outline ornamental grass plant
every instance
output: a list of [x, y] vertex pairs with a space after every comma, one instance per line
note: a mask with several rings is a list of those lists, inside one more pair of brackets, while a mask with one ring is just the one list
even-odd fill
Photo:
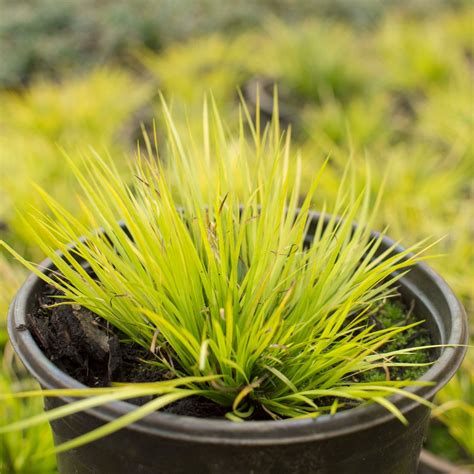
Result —
[[[133, 116], [149, 100], [150, 88], [139, 82], [129, 72], [109, 67], [102, 67], [89, 74], [63, 77], [57, 84], [38, 79], [33, 87], [22, 93], [15, 91], [0, 91], [1, 114], [0, 115], [0, 238], [13, 243], [31, 258], [40, 259], [42, 255], [30, 247], [31, 236], [17, 217], [16, 211], [24, 212], [33, 199], [39, 207], [42, 203], [31, 190], [32, 181], [44, 187], [61, 202], [73, 204], [69, 199], [74, 181], [69, 169], [64, 164], [61, 147], [73, 154], [82, 152], [92, 146], [98, 149], [107, 149], [115, 158], [116, 166], [121, 167], [130, 149], [130, 127], [134, 125]], [[71, 211], [78, 211], [70, 207]]]
[[[39, 460], [38, 455], [50, 449], [53, 444], [51, 433], [48, 426], [40, 425], [28, 430], [27, 437], [23, 431], [17, 431], [0, 434], [0, 472], [20, 474], [35, 472], [47, 474], [55, 472], [55, 458], [51, 456]], [[38, 386], [17, 366], [12, 349], [7, 343], [8, 339], [6, 324], [6, 318], [1, 317], [0, 322], [0, 393], [4, 394], [33, 389]], [[4, 256], [0, 254], [0, 274], [2, 278], [2, 288], [0, 292], [0, 314], [7, 314], [9, 305], [25, 276], [25, 270], [20, 266], [8, 261]], [[34, 416], [41, 412], [43, 408], [42, 400], [36, 397], [22, 400], [13, 397], [9, 397], [0, 404], [0, 418], [3, 423], [12, 423], [20, 419]]]
[[[167, 372], [167, 378], [158, 382], [114, 383], [109, 387], [24, 392], [17, 397], [69, 395], [80, 400], [0, 429], [0, 433], [27, 428], [115, 400], [152, 396], [151, 400], [126, 415], [56, 448], [57, 453], [96, 440], [180, 399], [199, 395], [226, 409], [226, 417], [236, 422], [250, 419], [258, 411], [275, 420], [314, 417], [337, 412], [360, 404], [379, 403], [404, 423], [406, 419], [388, 398], [398, 393], [424, 404], [430, 404], [404, 388], [427, 383], [419, 380], [390, 380], [390, 367], [428, 365], [397, 361], [399, 357], [427, 347], [407, 348], [386, 352], [383, 346], [422, 321], [380, 329], [372, 318], [388, 298], [395, 297], [397, 281], [422, 257], [426, 241], [401, 251], [394, 246], [382, 251], [383, 234], [372, 233], [380, 195], [372, 201], [368, 167], [365, 186], [359, 192], [349, 165], [341, 180], [334, 207], [322, 207], [316, 226], [310, 229], [313, 214], [310, 208], [324, 174], [325, 162], [315, 174], [308, 192], [301, 198], [301, 157], [290, 149], [290, 132], [281, 130], [277, 119], [261, 130], [258, 107], [254, 124], [245, 105], [240, 112], [240, 133], [230, 136], [213, 102], [203, 107], [202, 137], [180, 135], [167, 107], [163, 106], [168, 138], [162, 148], [156, 138], [146, 139], [147, 149], [138, 151], [134, 166], [127, 177], [116, 169], [112, 160], [94, 153], [80, 163], [68, 160], [81, 189], [77, 202], [86, 218], [80, 220], [40, 187], [39, 191], [50, 213], [34, 209], [22, 219], [41, 250], [53, 261], [57, 271], [45, 273], [42, 267], [27, 261], [5, 242], [1, 244], [30, 270], [58, 291], [55, 305], [78, 305], [89, 310], [154, 356], [150, 362]], [[365, 381], [363, 376], [381, 368], [387, 373], [385, 380]], [[289, 172], [292, 159], [296, 162], [295, 171]]]

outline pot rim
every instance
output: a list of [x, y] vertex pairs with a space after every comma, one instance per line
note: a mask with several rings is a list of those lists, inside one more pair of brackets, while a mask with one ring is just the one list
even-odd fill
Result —
[[[314, 419], [292, 419], [265, 421], [247, 421], [239, 424], [228, 420], [200, 418], [167, 413], [155, 412], [127, 427], [129, 429], [170, 438], [204, 443], [252, 445], [282, 444], [312, 441], [346, 435], [394, 420], [394, 415], [376, 403], [357, 407], [331, 415], [322, 415]], [[45, 283], [34, 274], [30, 274], [11, 304], [8, 317], [8, 330], [13, 348], [27, 369], [44, 388], [85, 388], [87, 387], [62, 371], [47, 358], [26, 328], [28, 312], [28, 302], [39, 286]], [[450, 380], [460, 365], [465, 355], [468, 335], [466, 312], [445, 280], [425, 263], [419, 262], [411, 268], [424, 276], [443, 297], [449, 309], [449, 316], [451, 323], [450, 331], [443, 343], [450, 346], [441, 349], [441, 355], [419, 380], [435, 382], [430, 387], [410, 387], [405, 390], [429, 400]], [[137, 406], [124, 401], [117, 401], [85, 411], [103, 421], [110, 421], [131, 411]], [[395, 394], [388, 399], [405, 415], [419, 405], [417, 401]], [[54, 266], [50, 259], [46, 259], [40, 265], [46, 272]], [[403, 277], [399, 282], [401, 287], [411, 287], [415, 288], [419, 285], [409, 282]], [[394, 243], [389, 237], [383, 237], [383, 246], [390, 246]], [[436, 320], [438, 327], [442, 334], [443, 322]], [[57, 397], [67, 402], [74, 399], [69, 397]], [[319, 218], [319, 214], [311, 211], [312, 218]], [[396, 246], [395, 252], [401, 251], [404, 247]]]

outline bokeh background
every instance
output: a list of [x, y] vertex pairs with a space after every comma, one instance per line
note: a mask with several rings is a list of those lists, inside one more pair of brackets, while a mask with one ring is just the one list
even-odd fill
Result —
[[[291, 127], [296, 149], [301, 150], [306, 177], [329, 155], [332, 161], [320, 190], [321, 200], [332, 200], [346, 160], [352, 159], [363, 175], [367, 159], [372, 167], [374, 194], [386, 175], [386, 188], [381, 206], [379, 228], [389, 225], [389, 234], [407, 244], [426, 237], [445, 237], [432, 252], [439, 254], [431, 263], [460, 295], [472, 322], [474, 303], [474, 140], [474, 5], [468, 0], [247, 0], [127, 0], [0, 0], [0, 237], [34, 261], [42, 259], [18, 217], [32, 204], [42, 207], [32, 183], [38, 183], [74, 210], [73, 181], [63, 159], [63, 150], [72, 156], [107, 150], [122, 167], [132, 158], [143, 129], [150, 129], [154, 120], [160, 135], [160, 91], [170, 103], [181, 126], [199, 128], [204, 94], [211, 92], [231, 127], [236, 126], [240, 92], [251, 108], [255, 103], [259, 87], [263, 118], [271, 116], [273, 87], [277, 83], [282, 124]], [[469, 465], [474, 455], [473, 355], [471, 350], [458, 376], [440, 394], [426, 445], [429, 450], [460, 465]], [[5, 323], [8, 305], [25, 276], [25, 271], [5, 254], [0, 254], [0, 393], [33, 386], [8, 347]], [[0, 437], [0, 473], [55, 473], [55, 458], [35, 459], [51, 442], [48, 426]], [[7, 421], [31, 415], [41, 410], [41, 401], [10, 400], [0, 405], [0, 419]]]

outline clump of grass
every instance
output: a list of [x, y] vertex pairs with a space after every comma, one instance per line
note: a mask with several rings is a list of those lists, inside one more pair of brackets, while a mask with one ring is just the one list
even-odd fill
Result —
[[[94, 160], [70, 165], [83, 190], [78, 200], [87, 220], [82, 222], [41, 189], [50, 214], [34, 211], [23, 222], [34, 231], [39, 248], [51, 258], [58, 270], [48, 275], [3, 243], [12, 254], [39, 277], [62, 292], [57, 304], [79, 304], [95, 313], [155, 355], [155, 363], [173, 375], [171, 381], [120, 385], [98, 389], [39, 392], [24, 394], [53, 396], [62, 394], [85, 399], [7, 427], [2, 431], [27, 427], [111, 401], [153, 394], [156, 398], [119, 419], [59, 447], [59, 452], [99, 438], [179, 399], [199, 395], [228, 408], [227, 418], [238, 422], [251, 417], [258, 408], [274, 419], [312, 417], [345, 409], [349, 404], [379, 403], [403, 422], [407, 421], [387, 397], [401, 393], [422, 403], [429, 403], [402, 388], [426, 383], [414, 380], [357, 381], [355, 377], [381, 367], [399, 366], [392, 358], [417, 348], [384, 352], [383, 348], [399, 334], [409, 330], [419, 322], [378, 328], [369, 318], [374, 308], [391, 295], [398, 280], [420, 259], [423, 242], [398, 253], [382, 247], [383, 234], [375, 237], [371, 232], [378, 202], [372, 202], [369, 183], [358, 193], [348, 170], [342, 179], [335, 205], [328, 211], [324, 208], [316, 225], [310, 208], [324, 171], [324, 163], [314, 177], [307, 195], [300, 201], [301, 164], [298, 157], [295, 173], [290, 173], [290, 134], [281, 132], [277, 120], [261, 131], [258, 109], [254, 125], [246, 108], [240, 117], [240, 134], [229, 136], [216, 108], [203, 105], [203, 137], [180, 137], [165, 104], [164, 111], [167, 127], [166, 161], [149, 142], [145, 153], [139, 150], [131, 181], [121, 176], [111, 160], [96, 155]], [[90, 272], [78, 263], [81, 259], [88, 263]], [[246, 121], [252, 139], [245, 139]]]
[[[307, 136], [319, 145], [329, 150], [333, 148], [340, 149], [347, 159], [347, 151], [352, 149], [361, 150], [369, 149], [373, 150], [385, 145], [394, 138], [404, 124], [397, 117], [390, 117], [389, 112], [390, 110], [388, 97], [383, 95], [375, 95], [371, 97], [356, 97], [347, 104], [342, 103], [333, 98], [329, 98], [319, 105], [314, 107], [307, 106], [302, 113], [302, 124]], [[391, 121], [388, 127], [389, 116]]]
[[282, 91], [286, 89], [295, 103], [321, 103], [328, 99], [334, 98], [345, 104], [352, 98], [365, 96], [374, 86], [371, 64], [361, 52], [366, 47], [362, 41], [357, 42], [359, 50], [355, 49], [356, 39], [352, 31], [341, 23], [310, 20], [298, 24], [297, 28], [273, 19], [265, 25], [265, 34], [260, 40], [261, 54], [255, 61], [255, 69], [258, 74], [268, 76], [278, 82]]
[[[48, 426], [41, 425], [32, 428], [26, 433], [21, 430], [0, 434], [0, 472], [19, 474], [27, 474], [32, 472], [43, 473], [55, 473], [56, 460], [54, 456], [50, 455], [39, 458], [47, 451], [51, 452], [53, 445], [52, 435]], [[14, 390], [29, 390], [36, 388], [36, 384], [30, 379], [20, 381], [11, 373], [4, 363], [0, 375], [0, 392], [7, 395], [0, 405], [0, 417], [3, 423], [13, 423], [22, 418], [30, 418], [40, 415], [44, 404], [40, 398], [18, 399], [12, 396]]]
[[31, 258], [39, 259], [42, 255], [29, 247], [31, 237], [18, 218], [15, 209], [26, 212], [31, 201], [35, 199], [35, 205], [40, 206], [41, 202], [32, 192], [32, 180], [46, 189], [61, 202], [73, 204], [69, 198], [74, 181], [68, 168], [64, 164], [64, 160], [60, 148], [80, 153], [90, 146], [106, 149], [116, 157], [117, 167], [124, 161], [122, 157], [131, 149], [126, 140], [133, 117], [149, 98], [150, 91], [147, 85], [135, 79], [130, 73], [109, 67], [104, 67], [88, 74], [71, 77], [64, 77], [60, 83], [51, 83], [44, 80], [38, 80], [24, 92], [0, 91], [1, 112], [0, 117], [0, 237], [13, 243]]
[[472, 387], [472, 378], [474, 371], [474, 353], [471, 346], [468, 351], [464, 364], [465, 370], [458, 373], [457, 377], [453, 378], [438, 394], [438, 400], [440, 404], [433, 412], [433, 417], [447, 426], [450, 434], [463, 449], [467, 455], [466, 457], [471, 459], [471, 464], [474, 456], [474, 441], [472, 437], [472, 428], [474, 421], [473, 392]]
[[451, 38], [446, 33], [446, 28], [441, 28], [432, 21], [414, 21], [413, 19], [394, 16], [387, 17], [385, 22], [377, 32], [375, 44], [380, 56], [381, 64], [385, 70], [384, 77], [387, 86], [395, 91], [401, 91], [412, 99], [418, 98], [431, 89], [446, 86], [455, 74], [459, 73], [462, 60], [462, 51], [455, 47]]
[[248, 39], [243, 35], [233, 39], [217, 34], [194, 39], [182, 43], [177, 43], [169, 47], [160, 54], [156, 54], [151, 51], [144, 51], [139, 56], [144, 65], [159, 85], [161, 91], [189, 107], [201, 108], [202, 95], [212, 89], [215, 96], [216, 101], [225, 103], [232, 102], [236, 95], [236, 87], [243, 82], [249, 76], [247, 51], [250, 46]]

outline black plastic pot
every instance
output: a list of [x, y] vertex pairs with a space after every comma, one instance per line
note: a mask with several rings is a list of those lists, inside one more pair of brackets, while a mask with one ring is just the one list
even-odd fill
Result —
[[[115, 434], [85, 446], [60, 454], [58, 460], [60, 473], [137, 473], [264, 473], [405, 474], [416, 473], [421, 448], [430, 413], [429, 409], [405, 397], [396, 396], [391, 399], [410, 422], [406, 428], [386, 410], [376, 405], [355, 408], [332, 416], [326, 415], [314, 420], [257, 421], [238, 423], [223, 420], [195, 418], [157, 412]], [[425, 264], [419, 263], [400, 281], [400, 291], [407, 301], [415, 300], [415, 313], [427, 321], [435, 340], [444, 344], [465, 344], [467, 339], [467, 321], [463, 308], [444, 280]], [[81, 384], [57, 368], [42, 352], [25, 326], [30, 316], [35, 313], [37, 297], [45, 288], [44, 282], [32, 274], [18, 293], [9, 313], [9, 331], [12, 343], [18, 355], [33, 376], [46, 388], [82, 388]], [[82, 434], [132, 410], [134, 406], [124, 402], [116, 402], [51, 423], [56, 443], [60, 443]], [[452, 377], [462, 361], [465, 350], [462, 346], [442, 348], [436, 362], [421, 379], [435, 382], [434, 386], [410, 388], [412, 392], [429, 399]], [[46, 400], [46, 409], [69, 402], [63, 397]], [[53, 267], [48, 259], [42, 265], [45, 270]], [[386, 238], [383, 243], [384, 249], [393, 243]], [[315, 212], [312, 216], [315, 224], [319, 216]], [[309, 240], [313, 231], [309, 229]]]

